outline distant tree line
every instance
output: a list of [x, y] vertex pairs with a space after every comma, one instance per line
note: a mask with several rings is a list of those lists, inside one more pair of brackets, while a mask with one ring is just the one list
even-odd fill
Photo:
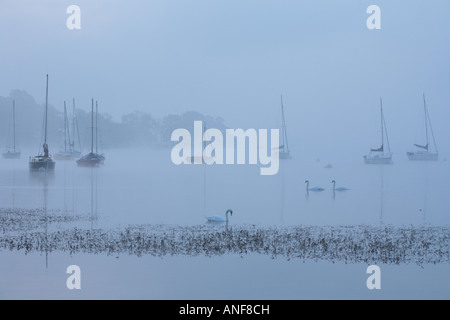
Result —
[[[100, 112], [98, 116], [98, 136], [99, 148], [103, 149], [143, 147], [167, 147], [174, 144], [170, 140], [173, 130], [180, 128], [185, 128], [192, 132], [194, 120], [201, 120], [209, 126], [225, 132], [226, 127], [222, 118], [204, 115], [194, 111], [189, 111], [179, 115], [168, 115], [161, 119], [154, 118], [148, 113], [141, 111], [136, 111], [122, 115], [120, 122], [114, 121], [110, 115]], [[8, 97], [0, 97], [0, 150], [12, 144], [13, 137], [12, 132], [12, 105], [14, 99], [16, 107], [16, 137], [18, 148], [38, 147], [42, 140], [43, 130], [44, 105], [37, 103], [33, 97], [23, 90], [13, 90]], [[48, 138], [53, 154], [64, 145], [64, 114], [62, 106], [57, 108], [50, 104], [48, 114]], [[77, 108], [76, 117], [78, 125], [82, 149], [87, 150], [91, 145], [91, 112]], [[72, 101], [68, 101], [67, 105], [71, 137], [73, 140], [72, 117]], [[75, 140], [78, 147], [78, 134], [75, 132]]]

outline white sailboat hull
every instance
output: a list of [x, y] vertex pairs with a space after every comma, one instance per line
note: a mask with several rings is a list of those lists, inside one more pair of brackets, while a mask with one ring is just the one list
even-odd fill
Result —
[[408, 155], [409, 160], [416, 161], [438, 161], [439, 157], [438, 153], [433, 153], [425, 151], [416, 151], [414, 152], [407, 152], [407, 157]]
[[9, 150], [3, 153], [3, 158], [8, 159], [19, 159], [21, 155], [21, 152], [19, 151], [11, 151]]
[[47, 170], [54, 170], [55, 168], [55, 161], [50, 157], [40, 156], [36, 156], [34, 157], [30, 157], [29, 166], [30, 170], [34, 171]]
[[372, 155], [364, 156], [364, 160], [365, 164], [392, 164], [392, 154], [381, 154], [379, 155]]

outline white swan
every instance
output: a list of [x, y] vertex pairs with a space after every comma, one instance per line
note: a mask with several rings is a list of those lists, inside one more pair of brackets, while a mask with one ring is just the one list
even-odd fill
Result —
[[307, 179], [305, 182], [306, 186], [306, 190], [309, 191], [319, 192], [324, 191], [324, 189], [320, 187], [315, 187], [309, 188], [309, 182]]
[[225, 218], [221, 216], [213, 215], [215, 216], [206, 216], [206, 219], [210, 222], [228, 222], [229, 218], [228, 217], [229, 212], [232, 217], [233, 211], [230, 209], [226, 211], [226, 213]]
[[348, 188], [344, 187], [340, 187], [336, 188], [336, 181], [334, 180], [332, 180], [332, 187], [333, 185], [332, 190], [335, 191], [345, 191], [349, 190]]

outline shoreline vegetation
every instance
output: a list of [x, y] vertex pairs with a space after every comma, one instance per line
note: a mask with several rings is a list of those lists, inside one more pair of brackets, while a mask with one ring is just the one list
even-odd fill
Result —
[[[99, 138], [99, 143], [102, 149], [121, 148], [130, 148], [148, 146], [156, 148], [162, 148], [174, 146], [170, 136], [175, 129], [185, 128], [193, 133], [193, 120], [200, 120], [212, 127], [224, 132], [226, 128], [223, 118], [206, 115], [193, 111], [187, 111], [182, 114], [170, 114], [160, 119], [154, 118], [151, 114], [140, 111], [134, 111], [121, 116], [121, 121], [116, 121], [106, 113], [98, 114]], [[8, 97], [0, 96], [0, 128], [4, 128], [0, 135], [4, 139], [0, 143], [5, 143], [8, 135], [12, 135], [11, 108], [14, 99], [16, 105], [17, 141], [21, 148], [35, 147], [41, 140], [42, 122], [35, 119], [42, 119], [43, 105], [37, 103], [33, 97], [23, 90], [13, 90]], [[49, 143], [52, 147], [55, 154], [59, 147], [64, 145], [64, 105], [49, 105], [48, 115], [49, 121], [48, 133]], [[91, 112], [84, 110], [88, 102], [79, 101], [75, 99], [77, 108], [76, 114], [82, 149], [87, 150], [90, 145], [91, 133]], [[68, 97], [68, 103], [71, 104], [72, 97]]]
[[210, 257], [231, 254], [243, 256], [250, 254], [260, 254], [269, 256], [273, 259], [279, 258], [318, 262], [325, 261], [334, 263], [403, 264], [444, 264], [450, 262], [450, 228], [442, 226], [395, 226], [391, 225], [381, 226], [358, 225], [354, 226], [315, 226], [267, 227], [252, 225], [243, 226], [215, 225], [198, 225], [190, 226], [168, 225], [139, 225], [112, 228], [107, 230], [102, 229], [73, 227], [69, 224], [79, 221], [91, 221], [91, 216], [69, 215], [55, 211], [49, 212], [42, 210], [0, 209], [0, 252], [5, 250], [21, 252], [25, 254], [33, 252], [66, 252], [72, 255], [76, 253], [141, 256], [148, 255], [160, 257], [177, 255]]

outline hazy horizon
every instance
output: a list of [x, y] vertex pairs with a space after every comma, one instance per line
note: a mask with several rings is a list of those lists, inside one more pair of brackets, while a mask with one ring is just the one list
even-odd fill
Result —
[[447, 127], [450, 78], [450, 32], [448, 16], [450, 5], [446, 0], [423, 3], [376, 1], [382, 12], [382, 30], [367, 30], [366, 25], [368, 1], [320, 1], [316, 2], [240, 1], [213, 2], [204, 0], [180, 1], [76, 1], [81, 9], [81, 30], [68, 30], [66, 25], [68, 1], [6, 1], [0, 4], [0, 39], [4, 44], [0, 57], [8, 63], [1, 66], [0, 95], [7, 96], [11, 90], [20, 89], [29, 92], [39, 104], [45, 100], [45, 73], [50, 75], [49, 102], [61, 108], [64, 100], [77, 99], [79, 108], [89, 110], [91, 97], [98, 100], [102, 111], [117, 120], [125, 113], [140, 110], [158, 118], [191, 110], [224, 118], [228, 126], [235, 128], [272, 128], [280, 125], [280, 95], [283, 94], [291, 149], [299, 156], [304, 149], [318, 157], [325, 149], [329, 154], [353, 152], [362, 154], [379, 144], [379, 98], [383, 98], [387, 123], [393, 151], [398, 156], [411, 149], [417, 135], [417, 126], [422, 110], [422, 93], [426, 94], [439, 148], [442, 154], [449, 154], [450, 147], [444, 140], [450, 133]]

